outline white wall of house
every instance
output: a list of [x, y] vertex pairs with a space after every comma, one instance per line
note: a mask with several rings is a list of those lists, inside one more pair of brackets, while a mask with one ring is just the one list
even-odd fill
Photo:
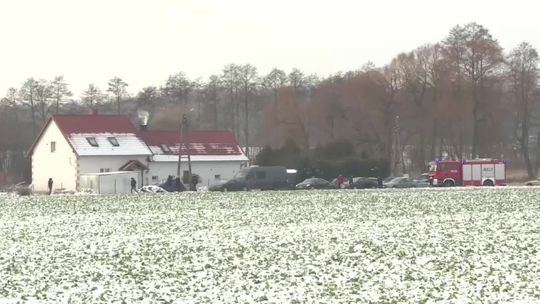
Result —
[[[192, 161], [192, 173], [198, 175], [203, 179], [200, 182], [199, 186], [210, 186], [216, 183], [220, 180], [227, 180], [232, 178], [242, 167], [245, 161]], [[177, 174], [177, 162], [150, 162], [148, 176], [149, 180], [149, 184], [157, 184], [166, 179], [169, 175], [176, 176]], [[187, 162], [182, 162], [181, 167], [181, 172], [189, 170]]]
[[[97, 173], [101, 173], [102, 169], [104, 172], [107, 170], [111, 172], [118, 171], [121, 166], [125, 165], [128, 161], [133, 160], [138, 160], [143, 164], [148, 165], [146, 155], [137, 155], [115, 156], [109, 156], [106, 155], [102, 156], [79, 156], [79, 168], [80, 174]], [[137, 187], [147, 184], [145, 181], [148, 174], [144, 173], [144, 182], [141, 178], [140, 170], [139, 172], [137, 182]]]
[[[35, 192], [44, 192], [48, 191], [48, 179], [52, 178], [54, 182], [53, 189], [58, 189], [63, 188], [69, 191], [76, 191], [77, 169], [77, 156], [54, 121], [51, 121], [39, 140], [36, 144], [32, 156], [32, 181]], [[51, 146], [53, 145], [55, 146], [53, 152]]]

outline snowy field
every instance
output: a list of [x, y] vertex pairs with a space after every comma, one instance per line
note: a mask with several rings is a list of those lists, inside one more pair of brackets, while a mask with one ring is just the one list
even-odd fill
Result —
[[351, 303], [497, 303], [539, 303], [540, 293], [540, 188], [527, 188], [376, 190], [227, 193], [194, 193], [121, 196], [47, 196], [24, 197], [0, 196], [0, 303], [32, 302], [55, 303], [155, 303]]

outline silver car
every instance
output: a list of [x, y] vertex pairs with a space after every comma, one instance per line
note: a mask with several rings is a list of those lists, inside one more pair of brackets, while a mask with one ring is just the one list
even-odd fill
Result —
[[405, 188], [416, 187], [415, 183], [410, 179], [407, 177], [397, 177], [387, 182], [383, 183], [383, 188]]
[[430, 179], [428, 174], [426, 173], [424, 173], [414, 179], [413, 178], [413, 183], [414, 183], [416, 187], [430, 187]]

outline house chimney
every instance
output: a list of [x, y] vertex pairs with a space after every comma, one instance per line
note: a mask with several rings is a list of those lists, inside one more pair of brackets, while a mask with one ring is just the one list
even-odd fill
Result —
[[148, 122], [149, 112], [144, 110], [139, 110], [137, 111], [140, 124], [140, 127], [141, 131], [146, 131], [148, 127]]
[[94, 108], [91, 108], [88, 113], [90, 115], [98, 115], [98, 110]]

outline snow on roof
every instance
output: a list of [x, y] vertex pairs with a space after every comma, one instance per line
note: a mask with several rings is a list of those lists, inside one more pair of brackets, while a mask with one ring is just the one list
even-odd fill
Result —
[[[216, 161], [248, 161], [248, 158], [243, 154], [241, 155], [191, 155], [190, 157], [192, 162]], [[178, 162], [178, 155], [174, 155], [168, 154], [170, 155], [153, 155], [151, 159], [155, 162]], [[187, 161], [187, 155], [183, 154], [182, 157], [182, 162]]]
[[125, 175], [136, 174], [139, 172], [137, 171], [111, 171], [107, 172], [103, 172], [87, 173], [82, 173], [79, 175], [84, 176], [99, 176], [118, 175]]
[[[133, 133], [81, 133], [79, 134], [71, 134], [68, 138], [72, 146], [78, 155], [83, 156], [116, 155], [152, 155], [152, 153], [145, 143]], [[98, 146], [92, 146], [86, 138], [94, 138]], [[111, 137], [115, 137], [119, 145], [115, 147], [112, 142], [108, 138]]]
[[[180, 142], [185, 140], [189, 142], [189, 152], [192, 156], [238, 156], [238, 160], [248, 160], [231, 132], [223, 130], [192, 130], [181, 139], [179, 131], [139, 130], [132, 124], [127, 115], [103, 115], [93, 112], [92, 114], [74, 115], [53, 115], [43, 128], [28, 152], [32, 153], [36, 144], [49, 124], [54, 121], [76, 154], [84, 156], [95, 155], [127, 155], [178, 154]], [[115, 147], [106, 137], [116, 137], [119, 145]], [[94, 137], [97, 143], [89, 142], [85, 137]], [[181, 151], [184, 155], [188, 153], [187, 148], [184, 144]]]

